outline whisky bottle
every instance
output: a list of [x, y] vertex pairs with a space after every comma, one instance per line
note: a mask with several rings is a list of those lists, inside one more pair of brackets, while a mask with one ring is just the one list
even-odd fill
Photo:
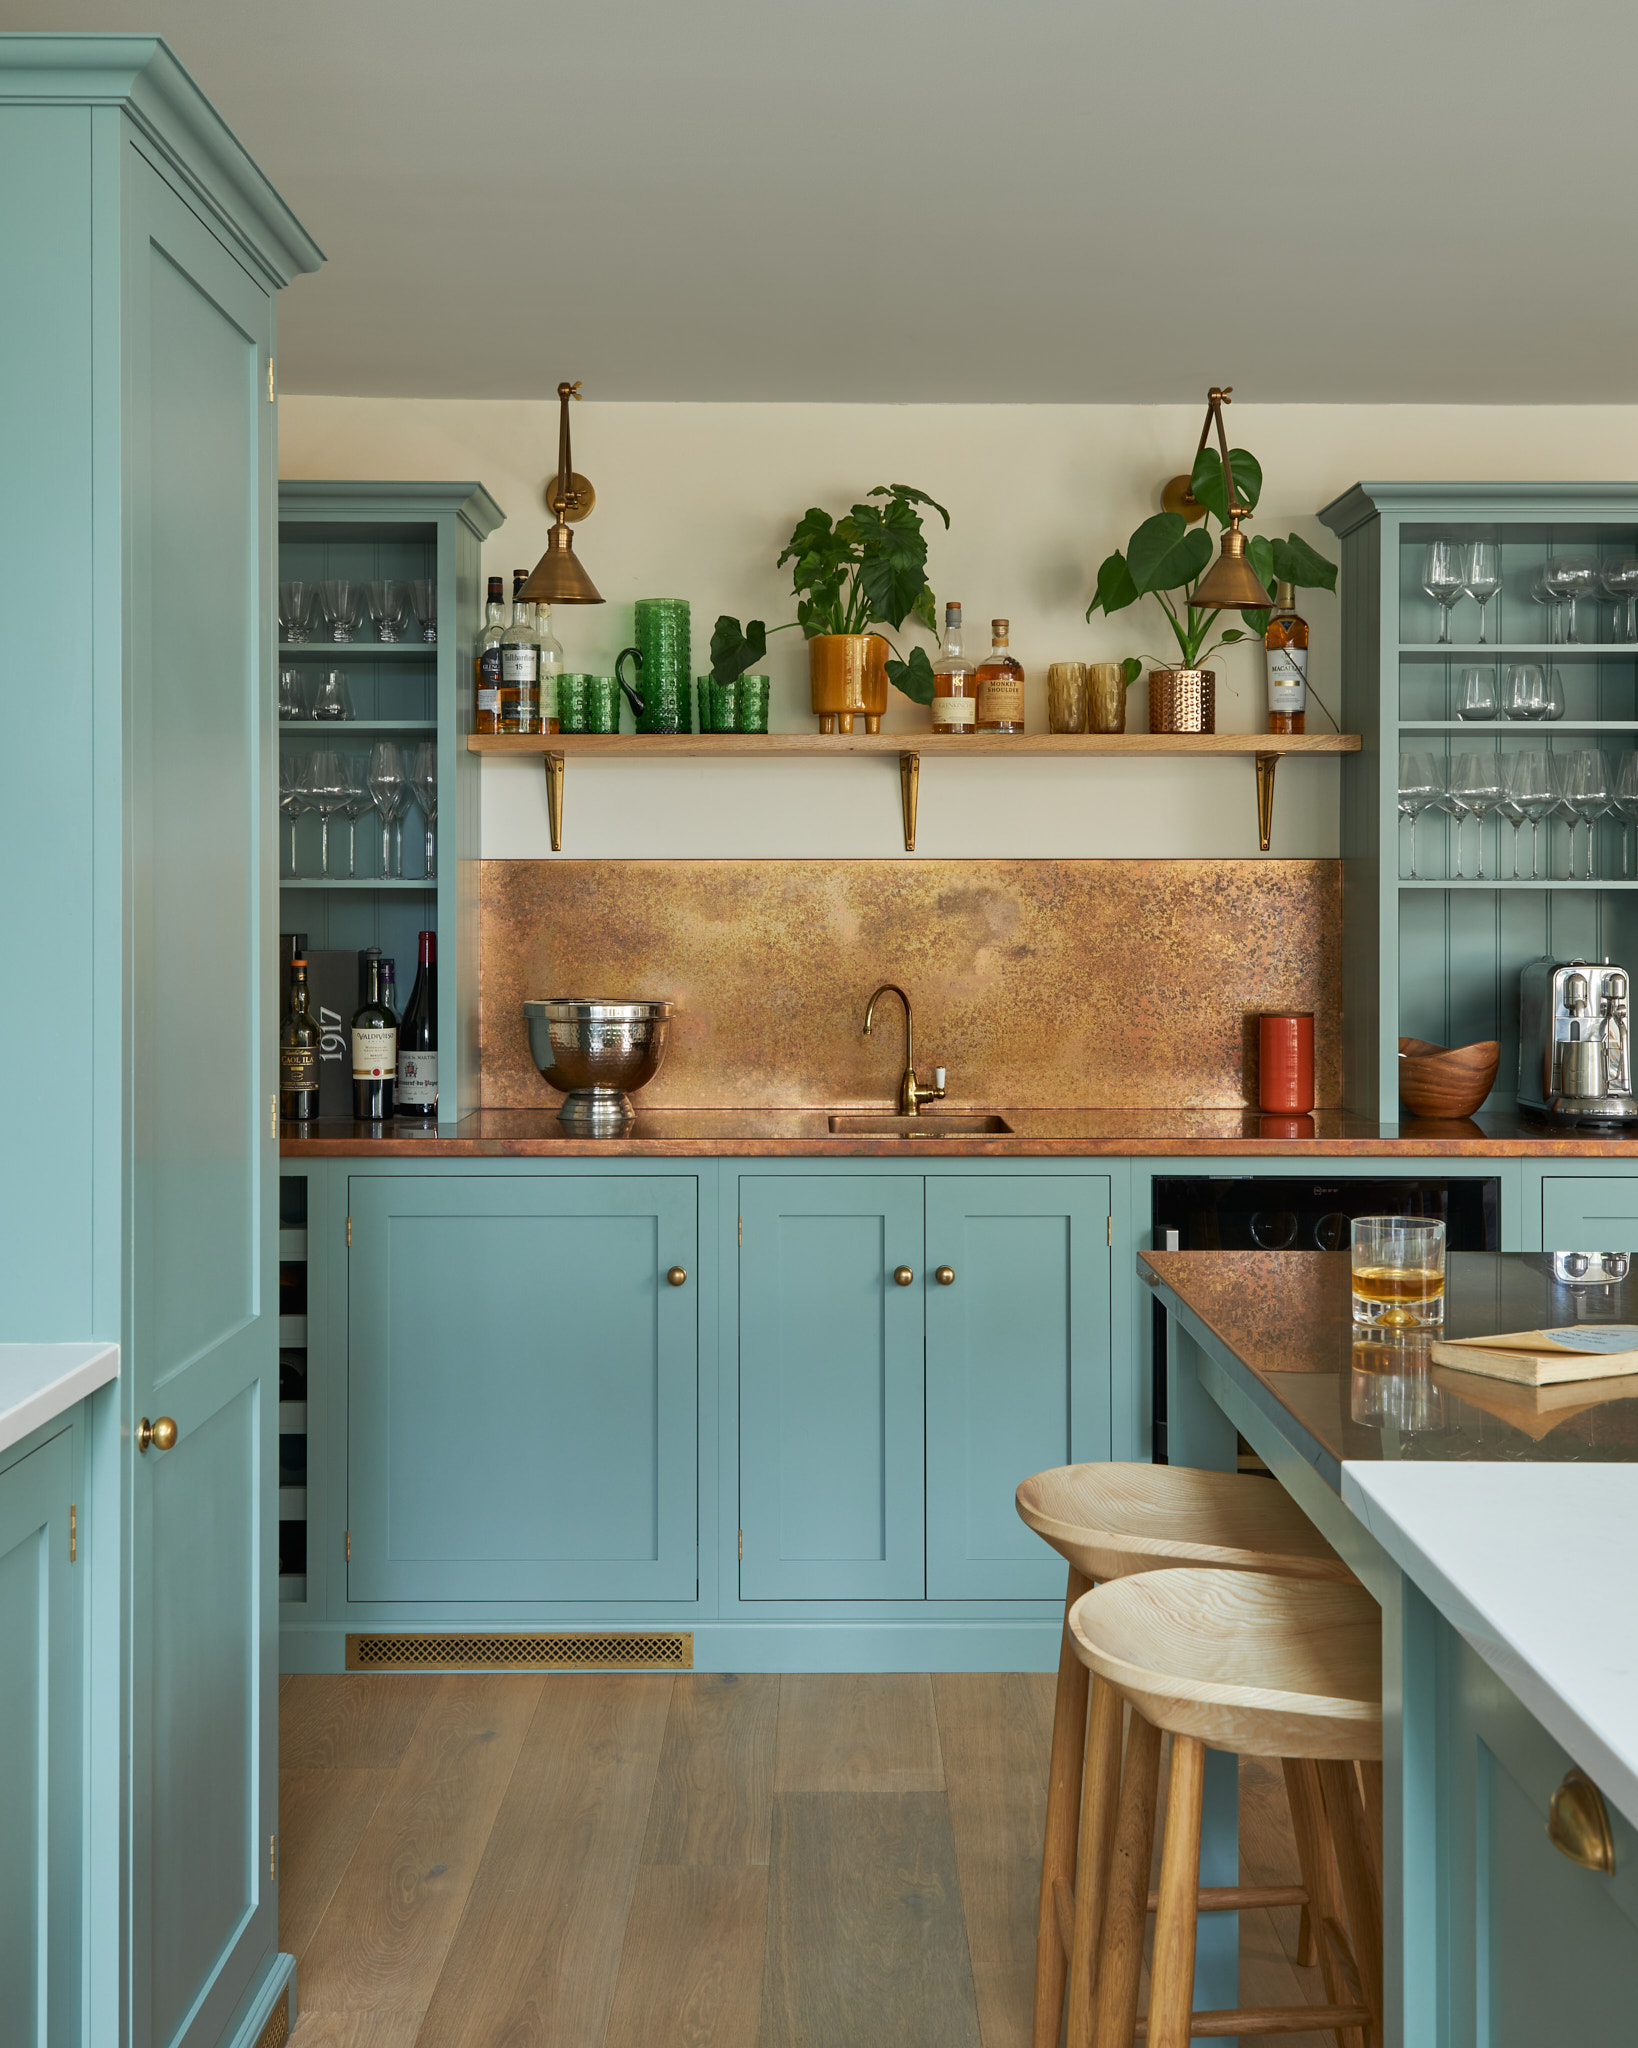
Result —
[[319, 1059], [320, 1031], [309, 1009], [306, 958], [299, 954], [290, 961], [290, 985], [288, 1011], [281, 1027], [279, 1054], [280, 1082], [279, 1108], [281, 1118], [306, 1121], [319, 1114]]
[[992, 623], [992, 647], [989, 655], [976, 669], [977, 731], [1021, 735], [1024, 731], [1024, 671], [1008, 650], [1009, 620], [996, 618]]
[[531, 619], [532, 607], [521, 599], [521, 592], [530, 572], [517, 569], [514, 573], [512, 616], [501, 636], [500, 732], [526, 734], [538, 731], [540, 644]]
[[931, 705], [932, 731], [937, 734], [970, 734], [975, 728], [977, 703], [974, 668], [965, 660], [962, 650], [962, 608], [960, 602], [948, 602], [945, 607], [945, 638], [940, 654], [934, 665], [934, 692]]
[[551, 630], [551, 606], [543, 602], [531, 607], [539, 651], [539, 683], [538, 732], [555, 733], [560, 730], [560, 710], [558, 698], [558, 682], [564, 667], [563, 648]]
[[1295, 611], [1293, 584], [1280, 580], [1276, 585], [1276, 604], [1265, 633], [1268, 698], [1267, 731], [1275, 734], [1299, 734], [1305, 732], [1306, 678], [1309, 638], [1309, 626]]
[[479, 734], [500, 732], [501, 659], [500, 644], [505, 622], [502, 577], [492, 576], [488, 578], [486, 618], [480, 633], [475, 659], [477, 695], [474, 728]]

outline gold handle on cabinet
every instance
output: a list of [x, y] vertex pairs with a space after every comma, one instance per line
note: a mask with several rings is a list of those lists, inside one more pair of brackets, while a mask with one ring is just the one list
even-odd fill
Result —
[[173, 1418], [162, 1416], [151, 1424], [146, 1416], [141, 1419], [136, 1430], [136, 1442], [139, 1452], [146, 1452], [150, 1445], [163, 1452], [173, 1448], [178, 1439], [178, 1427]]
[[668, 1283], [674, 1287], [680, 1287], [684, 1285], [687, 1279], [687, 1273], [685, 1268], [679, 1265], [669, 1269], [667, 1275]]
[[900, 1266], [894, 1270], [893, 1279], [900, 1287], [908, 1287], [913, 1283], [914, 1277], [913, 1270], [907, 1266]]
[[955, 1278], [954, 1269], [947, 1265], [940, 1265], [935, 1272], [935, 1279], [940, 1286], [949, 1286], [953, 1284]]
[[1613, 1838], [1605, 1802], [1595, 1783], [1578, 1768], [1571, 1768], [1551, 1797], [1546, 1829], [1549, 1840], [1567, 1858], [1583, 1867], [1608, 1874], [1614, 1872], [1615, 1862]]

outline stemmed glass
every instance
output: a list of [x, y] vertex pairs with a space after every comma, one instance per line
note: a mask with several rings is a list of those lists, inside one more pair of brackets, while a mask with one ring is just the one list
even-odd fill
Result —
[[1575, 644], [1578, 639], [1576, 628], [1576, 605], [1579, 598], [1596, 590], [1599, 575], [1598, 564], [1591, 557], [1578, 555], [1549, 558], [1544, 575], [1545, 587], [1549, 593], [1567, 603], [1567, 619], [1564, 639], [1567, 644]]
[[1615, 640], [1627, 642], [1638, 640], [1638, 556], [1624, 556], [1604, 565], [1600, 578], [1603, 591], [1616, 607], [1612, 627], [1612, 636]]
[[349, 580], [326, 580], [321, 587], [322, 611], [334, 643], [350, 643], [360, 619], [361, 588], [357, 582]]
[[1416, 867], [1416, 826], [1422, 812], [1439, 805], [1444, 795], [1444, 782], [1435, 756], [1432, 752], [1402, 751], [1400, 755], [1398, 807], [1401, 815], [1411, 820], [1409, 879], [1418, 879]]
[[1498, 714], [1494, 669], [1482, 667], [1471, 667], [1462, 669], [1455, 715], [1462, 721], [1494, 720]]
[[1475, 815], [1479, 824], [1479, 859], [1476, 879], [1485, 879], [1483, 864], [1483, 826], [1486, 815], [1500, 803], [1503, 792], [1494, 749], [1487, 752], [1469, 752], [1458, 756], [1453, 766], [1448, 793], [1450, 803], [1458, 819], [1458, 877], [1462, 876], [1460, 843], [1463, 821], [1467, 815]]
[[[1503, 794], [1496, 808], [1497, 815], [1511, 826], [1513, 833], [1511, 850], [1512, 854], [1511, 879], [1520, 880], [1518, 865], [1518, 846], [1520, 829], [1527, 816], [1524, 805], [1511, 786], [1511, 762], [1505, 755], [1501, 761], [1500, 774]], [[1500, 834], [1498, 832], [1498, 867]]]
[[1451, 645], [1450, 611], [1466, 592], [1466, 552], [1457, 542], [1436, 540], [1427, 547], [1423, 567], [1423, 589], [1442, 606], [1441, 627], [1437, 645]]
[[379, 640], [383, 643], [397, 643], [405, 626], [408, 597], [406, 586], [396, 580], [371, 581], [367, 587], [369, 616], [376, 626]]
[[[1558, 806], [1559, 796], [1549, 755], [1544, 748], [1527, 747], [1507, 758], [1503, 776], [1506, 792], [1505, 812], [1511, 817], [1515, 808], [1532, 826], [1532, 880], [1539, 877], [1539, 824]], [[1516, 846], [1517, 832], [1515, 828], [1515, 876], [1517, 869]]]
[[1561, 621], [1561, 601], [1548, 586], [1544, 569], [1533, 581], [1530, 592], [1532, 601], [1548, 609], [1547, 629], [1544, 638], [1548, 644], [1557, 644], [1562, 640]]
[[385, 879], [392, 876], [392, 824], [399, 811], [408, 802], [409, 788], [399, 748], [394, 741], [377, 741], [371, 751], [367, 781], [373, 803], [382, 820], [382, 851], [381, 874]]
[[311, 807], [318, 811], [321, 819], [321, 874], [328, 879], [328, 830], [331, 817], [346, 806], [349, 794], [349, 785], [341, 756], [333, 750], [318, 750], [309, 756], [304, 791]]
[[306, 642], [317, 593], [316, 585], [310, 580], [288, 580], [280, 583], [278, 592], [281, 639], [290, 644], [301, 644]]
[[311, 807], [306, 794], [307, 766], [308, 757], [304, 754], [285, 751], [280, 755], [280, 810], [291, 822], [290, 875], [297, 876], [296, 823], [298, 816]]
[[1584, 880], [1593, 878], [1593, 829], [1597, 819], [1612, 807], [1606, 765], [1599, 748], [1582, 747], [1574, 750], [1562, 758], [1559, 769], [1559, 797], [1571, 820], [1570, 879], [1575, 879], [1574, 840], [1576, 824], [1583, 823], [1587, 826], [1587, 866]]
[[413, 616], [420, 622], [423, 641], [428, 644], [437, 644], [437, 587], [435, 579], [414, 579], [409, 585]]
[[349, 755], [346, 759], [345, 769], [348, 787], [348, 797], [343, 809], [349, 828], [349, 879], [356, 878], [356, 826], [363, 815], [374, 807], [374, 801], [367, 782], [367, 758], [361, 755]]
[[437, 816], [437, 747], [435, 741], [422, 741], [417, 745], [410, 773], [410, 781], [425, 822], [425, 876], [430, 880], [435, 878], [435, 839]]
[[1499, 548], [1495, 542], [1477, 541], [1468, 548], [1465, 589], [1479, 605], [1478, 645], [1486, 644], [1485, 607], [1501, 585]]
[[1627, 828], [1629, 824], [1638, 825], [1638, 753], [1630, 751], [1622, 755], [1617, 772], [1613, 806], [1621, 821], [1622, 875], [1626, 878], [1630, 873], [1627, 846]]

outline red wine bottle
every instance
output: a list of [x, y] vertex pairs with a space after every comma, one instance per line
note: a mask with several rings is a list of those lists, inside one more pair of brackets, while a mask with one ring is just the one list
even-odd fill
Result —
[[437, 1068], [437, 990], [436, 937], [433, 931], [420, 931], [417, 974], [399, 1028], [397, 1041], [396, 1112], [399, 1117], [415, 1117], [430, 1121], [436, 1120], [438, 1099]]
[[379, 1121], [393, 1116], [396, 1063], [397, 1018], [391, 1006], [392, 964], [371, 947], [366, 957], [366, 1000], [353, 1017], [351, 1028], [354, 1118], [365, 1121]]

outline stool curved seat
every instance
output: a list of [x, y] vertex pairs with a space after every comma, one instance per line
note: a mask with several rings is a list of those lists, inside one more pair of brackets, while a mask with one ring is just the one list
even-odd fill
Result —
[[1106, 1581], [1153, 1570], [1189, 1566], [1276, 1572], [1302, 1578], [1351, 1581], [1349, 1568], [1281, 1487], [1271, 1481], [1185, 1467], [1106, 1462], [1069, 1465], [1037, 1473], [1017, 1486], [1018, 1515], [1088, 1580]]
[[1381, 1614], [1376, 1602], [1357, 1584], [1328, 1583], [1263, 1572], [1169, 1569], [1129, 1576], [1086, 1592], [1070, 1612], [1070, 1626], [1084, 1661], [1158, 1729], [1240, 1753], [1279, 1758], [1379, 1760], [1381, 1756]]

